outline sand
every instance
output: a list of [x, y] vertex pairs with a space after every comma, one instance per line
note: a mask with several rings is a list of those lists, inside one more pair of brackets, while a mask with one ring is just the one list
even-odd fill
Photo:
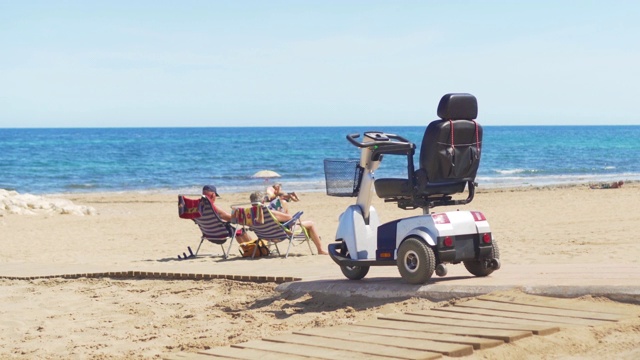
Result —
[[[193, 352], [305, 328], [333, 326], [373, 318], [378, 315], [445, 305], [424, 299], [384, 299], [344, 298], [319, 294], [286, 297], [275, 291], [275, 284], [214, 280], [207, 281], [91, 278], [69, 279], [58, 278], [23, 280], [0, 278], [0, 358], [41, 359], [94, 358], [100, 359], [155, 358], [183, 351]], [[29, 199], [40, 206], [24, 205], [29, 211], [19, 211], [20, 204], [0, 212], [0, 276], [54, 275], [72, 272], [144, 269], [165, 269], [224, 272], [251, 262], [275, 269], [286, 264], [300, 264], [300, 276], [313, 276], [304, 272], [304, 263], [326, 264], [326, 272], [315, 276], [334, 275], [337, 268], [327, 256], [308, 256], [308, 249], [297, 247], [289, 259], [240, 260], [234, 247], [232, 260], [225, 261], [215, 255], [220, 249], [205, 243], [198, 259], [180, 262], [175, 257], [189, 246], [197, 246], [199, 233], [195, 224], [177, 217], [176, 194], [148, 193], [54, 194]], [[633, 231], [640, 223], [640, 183], [626, 183], [621, 189], [591, 189], [586, 185], [554, 187], [505, 189], [479, 189], [472, 204], [459, 208], [480, 210], [486, 215], [499, 242], [504, 272], [510, 264], [529, 264], [541, 267], [552, 264], [639, 264], [640, 247]], [[640, 345], [640, 305], [614, 303], [608, 299], [586, 296], [583, 301], [608, 302], [631, 315], [629, 319], [606, 327], [566, 329], [553, 335], [532, 338], [474, 353], [472, 359], [584, 359], [637, 358]], [[291, 211], [304, 210], [304, 218], [315, 221], [325, 245], [332, 241], [340, 212], [354, 199], [328, 197], [321, 193], [298, 193], [302, 201], [290, 204]], [[383, 222], [421, 212], [405, 211], [376, 199], [374, 203]], [[218, 203], [224, 207], [247, 202], [248, 194], [223, 194]], [[59, 211], [45, 204], [62, 204], [71, 210]]]

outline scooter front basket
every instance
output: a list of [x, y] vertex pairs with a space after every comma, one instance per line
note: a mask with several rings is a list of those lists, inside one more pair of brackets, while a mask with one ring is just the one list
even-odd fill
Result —
[[347, 197], [354, 197], [358, 195], [359, 191], [360, 183], [364, 169], [358, 164], [360, 163], [359, 159], [324, 159], [324, 166], [326, 185], [326, 191], [328, 196]]

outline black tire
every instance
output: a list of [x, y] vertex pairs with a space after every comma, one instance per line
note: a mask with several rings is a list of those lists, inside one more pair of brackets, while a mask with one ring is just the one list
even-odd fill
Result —
[[340, 266], [342, 272], [345, 276], [346, 277], [351, 280], [360, 280], [366, 276], [370, 268], [369, 266]]
[[500, 255], [498, 245], [495, 239], [492, 243], [492, 250], [489, 259], [479, 260], [471, 260], [463, 261], [465, 268], [473, 275], [480, 277], [484, 277], [490, 275], [494, 270], [490, 263], [490, 259], [499, 259]]
[[[341, 265], [340, 268], [342, 272], [348, 279], [353, 280], [360, 280], [366, 276], [370, 268], [369, 266], [347, 266]], [[342, 242], [340, 250], [340, 254], [341, 256], [349, 258], [350, 256], [345, 244]]]
[[401, 244], [398, 250], [397, 266], [402, 277], [405, 281], [411, 284], [424, 284], [430, 279], [434, 272], [436, 260], [432, 249], [419, 238], [410, 237]]

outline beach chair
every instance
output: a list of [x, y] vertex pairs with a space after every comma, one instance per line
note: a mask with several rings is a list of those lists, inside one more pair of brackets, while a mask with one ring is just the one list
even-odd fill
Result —
[[[237, 226], [241, 226], [249, 229], [256, 224], [262, 224], [264, 221], [264, 214], [261, 206], [253, 206], [249, 204], [247, 207], [243, 207], [236, 205], [232, 206], [231, 215], [231, 222]], [[262, 256], [267, 256], [271, 254], [271, 248], [267, 242], [266, 250], [262, 246], [264, 242], [258, 238], [250, 242], [241, 244], [240, 252], [243, 257], [247, 257], [246, 251], [252, 247], [254, 252], [250, 255], [251, 259]], [[227, 251], [230, 253], [231, 243]], [[250, 245], [247, 247], [244, 245]]]
[[257, 235], [258, 239], [265, 240], [270, 246], [274, 246], [277, 253], [281, 257], [281, 252], [277, 244], [284, 241], [288, 242], [287, 248], [284, 257], [287, 258], [294, 242], [301, 244], [306, 242], [312, 255], [314, 254], [311, 244], [311, 240], [305, 228], [301, 224], [300, 218], [303, 212], [301, 211], [293, 215], [291, 220], [281, 224], [271, 212], [268, 207], [262, 204], [251, 204], [262, 209], [263, 217], [263, 223], [255, 222], [249, 228]]
[[198, 199], [192, 199], [188, 198], [183, 195], [179, 195], [179, 217], [193, 220], [198, 226], [201, 232], [201, 240], [195, 253], [188, 246], [189, 255], [183, 252], [183, 256], [178, 255], [178, 259], [195, 258], [198, 254], [203, 242], [206, 240], [214, 244], [220, 245], [222, 249], [224, 258], [227, 259], [229, 255], [229, 251], [225, 251], [224, 244], [231, 239], [229, 250], [235, 239], [236, 233], [235, 227], [231, 224], [222, 220], [213, 210], [211, 203], [203, 196]]

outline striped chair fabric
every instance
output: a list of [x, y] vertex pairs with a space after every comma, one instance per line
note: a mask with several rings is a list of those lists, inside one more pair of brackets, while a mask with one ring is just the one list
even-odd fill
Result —
[[203, 238], [215, 244], [223, 244], [234, 235], [230, 227], [226, 226], [226, 224], [213, 210], [211, 203], [203, 196], [200, 201], [200, 211], [202, 216], [194, 220], [201, 230]]
[[228, 258], [229, 254], [224, 248], [223, 244], [225, 244], [231, 238], [231, 245], [235, 239], [235, 232], [233, 227], [229, 224], [221, 219], [214, 211], [210, 202], [206, 197], [202, 196], [199, 205], [199, 209], [201, 216], [192, 220], [199, 226], [202, 234], [200, 243], [194, 255], [196, 257], [204, 240], [220, 245], [222, 249], [224, 258]]
[[302, 243], [306, 241], [312, 254], [314, 253], [310, 243], [311, 241], [305, 228], [300, 225], [300, 217], [303, 212], [301, 211], [292, 216], [291, 220], [285, 223], [280, 223], [271, 212], [267, 206], [261, 205], [264, 213], [264, 224], [255, 223], [251, 226], [251, 230], [257, 235], [258, 239], [262, 239], [275, 246], [277, 252], [280, 256], [280, 252], [277, 244], [282, 241], [288, 241], [288, 246], [284, 257], [287, 258], [294, 241]]

